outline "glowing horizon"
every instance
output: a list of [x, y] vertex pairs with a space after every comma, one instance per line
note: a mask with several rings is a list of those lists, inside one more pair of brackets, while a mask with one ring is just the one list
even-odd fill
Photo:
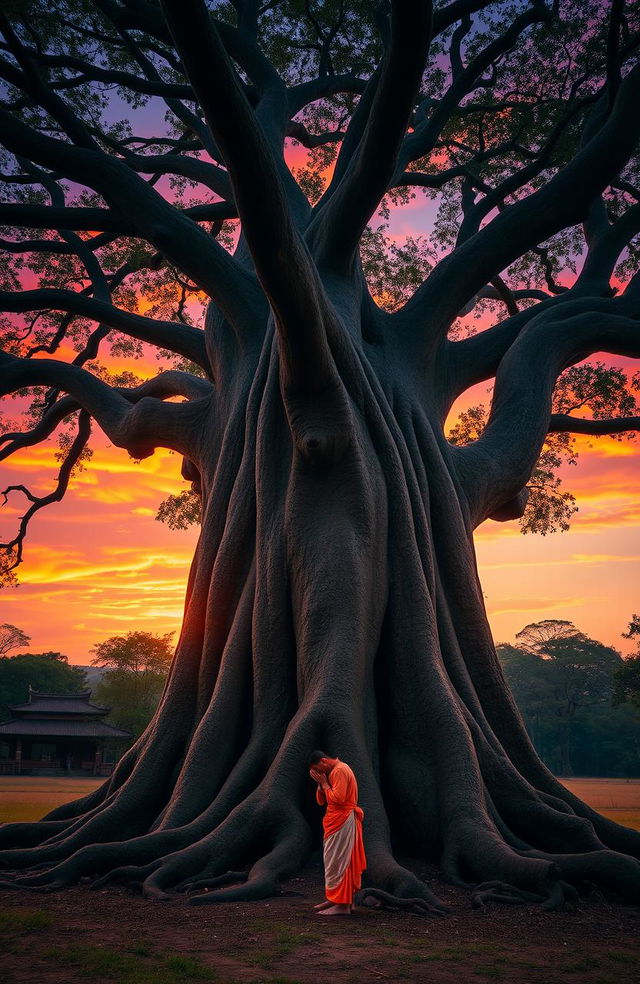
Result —
[[[199, 530], [173, 531], [154, 519], [160, 500], [186, 486], [180, 475], [180, 457], [165, 450], [136, 463], [96, 430], [93, 461], [73, 481], [65, 500], [42, 511], [34, 520], [25, 548], [25, 561], [19, 571], [21, 586], [0, 591], [0, 621], [17, 625], [32, 637], [30, 651], [61, 651], [74, 663], [90, 664], [90, 647], [111, 635], [141, 627], [159, 634], [179, 630], [188, 571]], [[628, 653], [634, 647], [620, 636], [637, 607], [636, 594], [640, 571], [640, 512], [634, 478], [638, 470], [635, 443], [580, 437], [580, 461], [577, 467], [564, 466], [567, 487], [577, 496], [579, 510], [568, 533], [522, 536], [515, 521], [504, 524], [487, 521], [476, 531], [476, 551], [489, 620], [497, 642], [510, 642], [525, 624], [545, 618], [567, 618], [592, 637]], [[49, 444], [23, 450], [3, 463], [3, 482], [26, 481], [36, 492], [50, 488], [58, 467]], [[24, 506], [19, 496], [13, 496], [2, 512], [2, 533], [14, 525]], [[465, 404], [473, 402], [466, 393]]]

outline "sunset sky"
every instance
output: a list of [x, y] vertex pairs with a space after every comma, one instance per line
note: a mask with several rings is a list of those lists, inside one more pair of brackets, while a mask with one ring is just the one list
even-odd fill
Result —
[[[75, 663], [90, 663], [92, 646], [109, 636], [140, 628], [162, 634], [179, 629], [188, 568], [198, 531], [175, 532], [153, 519], [162, 498], [183, 488], [179, 456], [163, 451], [138, 464], [110, 443], [96, 427], [92, 444], [94, 456], [88, 467], [75, 478], [65, 500], [42, 511], [32, 523], [18, 588], [0, 590], [0, 622], [12, 622], [32, 636], [32, 651], [59, 650]], [[575, 494], [579, 508], [569, 533], [521, 536], [517, 523], [483, 523], [476, 535], [478, 561], [488, 612], [496, 641], [513, 642], [515, 633], [529, 622], [552, 618], [570, 619], [585, 633], [627, 653], [633, 646], [621, 637], [634, 611], [640, 611], [637, 587], [640, 582], [640, 512], [636, 492], [640, 467], [637, 442], [579, 438], [580, 460], [577, 467], [565, 467], [566, 487]], [[37, 494], [51, 490], [58, 468], [51, 443], [21, 452], [0, 465], [1, 487], [23, 481]], [[391, 232], [400, 239], [409, 234], [428, 233], [433, 219], [432, 207], [419, 200], [392, 214]], [[25, 500], [15, 495], [0, 513], [0, 537], [12, 535]], [[159, 366], [152, 355], [130, 366], [140, 376], [156, 375]], [[485, 384], [464, 395], [456, 409], [487, 399]], [[613, 365], [623, 360], [603, 359]]]

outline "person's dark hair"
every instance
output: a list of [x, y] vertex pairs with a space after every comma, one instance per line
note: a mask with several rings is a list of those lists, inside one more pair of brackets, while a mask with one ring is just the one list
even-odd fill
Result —
[[332, 757], [325, 752], [317, 749], [310, 753], [308, 760], [308, 767], [310, 768], [314, 765], [318, 763], [322, 758], [328, 758]]

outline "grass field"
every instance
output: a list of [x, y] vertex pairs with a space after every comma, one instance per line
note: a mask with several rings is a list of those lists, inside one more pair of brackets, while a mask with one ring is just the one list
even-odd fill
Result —
[[[86, 795], [95, 789], [104, 780], [98, 779], [0, 776], [0, 822], [26, 821], [39, 819], [53, 808], [66, 802]], [[640, 830], [640, 780], [608, 779], [572, 779], [563, 781], [569, 789], [602, 814], [622, 824]]]
[[640, 830], [640, 780], [608, 779], [568, 779], [562, 781], [566, 787], [600, 813], [621, 824]]

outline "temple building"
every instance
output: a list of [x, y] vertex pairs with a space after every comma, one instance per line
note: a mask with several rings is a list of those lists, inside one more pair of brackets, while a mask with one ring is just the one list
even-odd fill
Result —
[[103, 721], [111, 709], [90, 703], [91, 690], [70, 694], [41, 694], [30, 687], [28, 703], [10, 706], [11, 719], [0, 724], [0, 774], [23, 774], [56, 775], [65, 774], [101, 776], [109, 774], [124, 744], [132, 738], [131, 734]]

